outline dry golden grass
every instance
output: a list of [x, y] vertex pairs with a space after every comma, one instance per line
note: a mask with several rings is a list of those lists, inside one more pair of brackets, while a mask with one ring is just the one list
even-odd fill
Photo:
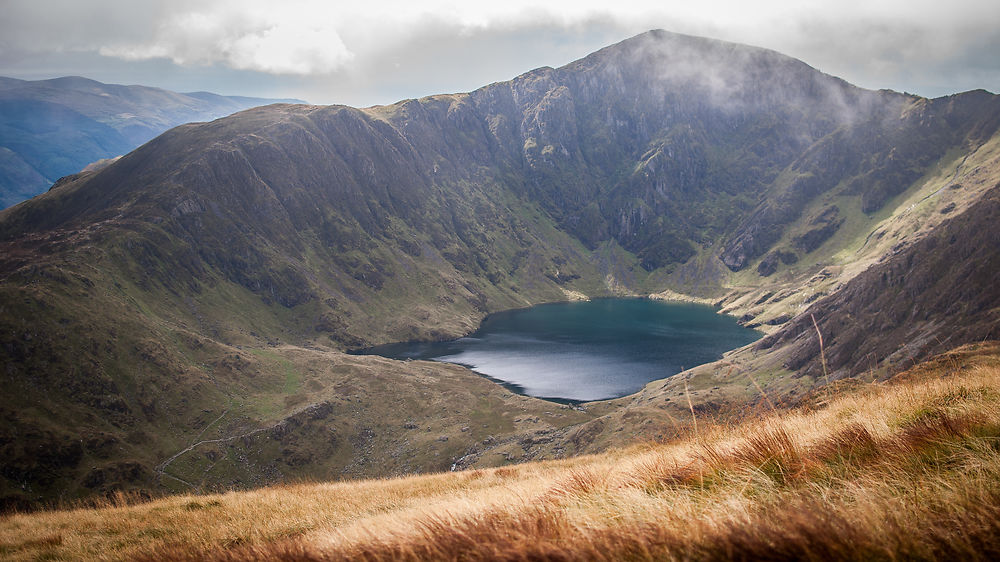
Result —
[[1000, 557], [1000, 366], [993, 346], [984, 354], [964, 352], [920, 368], [893, 384], [864, 384], [831, 399], [824, 408], [776, 412], [735, 426], [701, 426], [699, 435], [667, 444], [646, 444], [602, 455], [492, 469], [389, 480], [289, 486], [214, 496], [184, 496], [139, 505], [9, 516], [0, 521], [0, 556], [12, 559], [40, 558], [278, 560], [575, 559], [607, 560], [800, 559], [995, 559]]

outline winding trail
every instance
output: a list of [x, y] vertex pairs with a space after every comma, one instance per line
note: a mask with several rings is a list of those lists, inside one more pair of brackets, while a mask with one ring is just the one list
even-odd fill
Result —
[[188, 446], [162, 462], [154, 468], [154, 472], [162, 476], [166, 476], [187, 484], [193, 488], [197, 488], [197, 486], [165, 472], [166, 468], [175, 460], [181, 456], [202, 445], [213, 443], [224, 443], [251, 436], [264, 432], [272, 430], [284, 423], [284, 419], [274, 424], [263, 428], [259, 428], [243, 434], [222, 438], [199, 441]]
[[[153, 470], [158, 476], [171, 478], [185, 484], [193, 489], [198, 489], [199, 486], [166, 472], [167, 467], [178, 458], [202, 445], [217, 443], [225, 443], [259, 434], [273, 430], [285, 423], [289, 419], [317, 405], [319, 403], [312, 403], [302, 407], [270, 425], [236, 435], [214, 439], [201, 440], [193, 443], [156, 465]], [[206, 430], [224, 417], [231, 410], [227, 409], [223, 414], [205, 426], [195, 439], [203, 435]]]
[[[937, 195], [942, 191], [946, 189], [956, 181], [958, 176], [969, 157], [979, 151], [977, 150], [966, 154], [961, 161], [956, 165], [955, 170], [950, 180], [943, 186], [914, 203], [909, 206], [903, 214], [907, 213], [921, 203]], [[865, 242], [855, 252], [856, 254], [862, 251], [868, 244], [872, 236], [883, 229], [879, 227], [870, 232], [866, 238]]]

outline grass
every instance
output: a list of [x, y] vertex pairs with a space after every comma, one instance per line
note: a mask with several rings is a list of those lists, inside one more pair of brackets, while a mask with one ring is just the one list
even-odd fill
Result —
[[250, 352], [271, 363], [278, 368], [273, 371], [283, 374], [283, 382], [280, 394], [287, 395], [293, 394], [298, 391], [301, 385], [301, 374], [297, 371], [295, 366], [292, 361], [282, 357], [273, 351], [262, 349], [255, 349]]
[[700, 422], [698, 432], [667, 443], [644, 443], [598, 455], [488, 469], [381, 480], [279, 486], [252, 491], [202, 496], [179, 496], [135, 505], [120, 498], [101, 507], [7, 516], [0, 521], [0, 556], [6, 559], [290, 560], [563, 559], [619, 560], [790, 559], [990, 559], [1000, 555], [1000, 365], [995, 345], [942, 356], [884, 383], [845, 386], [825, 405], [772, 411], [735, 424]]

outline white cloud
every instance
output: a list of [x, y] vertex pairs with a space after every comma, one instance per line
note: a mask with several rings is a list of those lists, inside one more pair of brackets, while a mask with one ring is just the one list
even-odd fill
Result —
[[347, 22], [332, 17], [330, 13], [311, 13], [306, 6], [259, 2], [238, 2], [226, 1], [172, 13], [161, 22], [152, 37], [137, 41], [133, 39], [101, 45], [99, 53], [106, 56], [135, 60], [163, 57], [181, 65], [200, 65], [221, 64], [237, 69], [279, 74], [311, 74], [334, 72], [355, 57], [340, 37], [339, 27]]

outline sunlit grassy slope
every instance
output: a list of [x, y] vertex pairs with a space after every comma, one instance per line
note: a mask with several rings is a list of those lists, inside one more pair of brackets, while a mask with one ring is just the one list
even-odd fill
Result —
[[775, 411], [741, 421], [703, 419], [687, 436], [671, 442], [638, 444], [601, 455], [491, 469], [383, 480], [294, 485], [208, 496], [179, 496], [148, 503], [8, 516], [0, 520], [0, 556], [6, 559], [371, 559], [844, 559], [995, 559], [1000, 553], [1000, 351], [995, 343], [962, 347], [882, 383], [858, 383], [820, 390], [795, 409]]

